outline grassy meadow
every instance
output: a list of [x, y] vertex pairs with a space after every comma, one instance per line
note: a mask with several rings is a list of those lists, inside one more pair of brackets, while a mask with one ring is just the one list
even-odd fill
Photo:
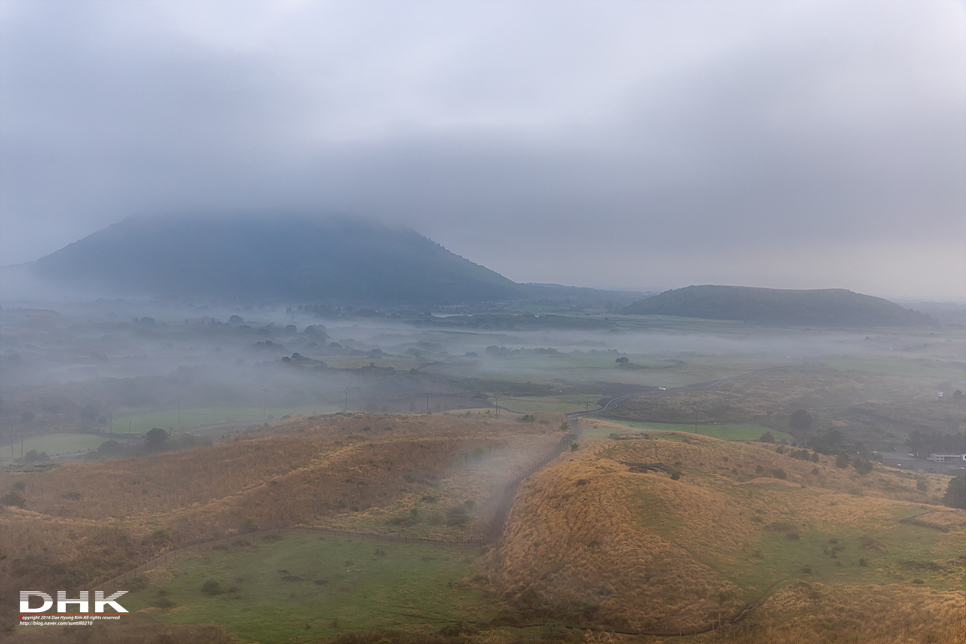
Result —
[[289, 416], [331, 414], [342, 411], [342, 406], [330, 405], [314, 405], [310, 406], [286, 407], [269, 406], [265, 407], [243, 407], [233, 406], [174, 409], [140, 412], [116, 416], [113, 420], [115, 434], [145, 434], [153, 428], [161, 428], [167, 430], [185, 430], [212, 425], [227, 424], [259, 424], [276, 420]]
[[136, 618], [171, 624], [193, 625], [211, 623], [228, 625], [241, 640], [272, 644], [325, 641], [345, 632], [414, 627], [432, 631], [448, 624], [484, 621], [494, 615], [493, 602], [485, 598], [479, 582], [471, 582], [478, 551], [341, 539], [303, 534], [288, 534], [247, 541], [193, 554], [137, 578], [124, 604]]
[[[762, 425], [717, 426], [731, 441], [654, 423], [639, 427], [584, 418], [579, 443], [519, 486], [501, 541], [484, 551], [345, 539], [301, 533], [245, 538], [251, 530], [312, 526], [408, 537], [478, 539], [494, 514], [504, 485], [560, 441], [564, 416], [538, 413], [533, 423], [452, 413], [427, 416], [358, 414], [294, 418], [205, 447], [98, 463], [66, 463], [44, 472], [0, 471], [0, 491], [22, 494], [26, 506], [0, 508], [3, 555], [0, 582], [5, 597], [22, 587], [79, 589], [89, 587], [184, 545], [234, 535], [232, 543], [178, 557], [128, 583], [131, 618], [117, 631], [105, 626], [103, 642], [139, 642], [149, 633], [170, 633], [170, 642], [312, 642], [422, 644], [513, 644], [523, 641], [591, 642], [640, 641], [678, 641], [697, 644], [742, 643], [960, 644], [952, 626], [964, 615], [966, 512], [939, 505], [949, 477], [936, 474], [910, 475], [876, 464], [870, 473], [836, 466], [834, 458], [756, 442]], [[19, 626], [7, 607], [4, 635], [14, 642], [54, 641]], [[662, 463], [680, 473], [635, 471], [634, 463]], [[609, 434], [642, 432], [647, 439], [613, 440]]]
[[112, 437], [108, 434], [69, 434], [52, 434], [24, 437], [23, 441], [17, 441], [13, 443], [0, 446], [0, 454], [7, 456], [19, 458], [21, 450], [25, 453], [29, 451], [45, 452], [50, 456], [56, 456], [84, 451], [96, 448]]
[[705, 436], [722, 440], [743, 441], [756, 441], [766, 432], [771, 432], [777, 442], [783, 440], [790, 442], [795, 439], [790, 434], [758, 425], [734, 424], [699, 424], [695, 427], [683, 424], [658, 423], [627, 421], [608, 422], [591, 419], [581, 420], [581, 424], [595, 429], [588, 429], [587, 436], [606, 437], [616, 429], [626, 427], [644, 432], [655, 431], [670, 431]]

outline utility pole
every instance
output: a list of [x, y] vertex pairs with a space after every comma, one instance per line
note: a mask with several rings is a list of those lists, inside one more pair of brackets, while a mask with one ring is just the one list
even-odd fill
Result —
[[495, 417], [499, 419], [500, 412], [499, 397], [497, 394], [495, 397], [496, 401]]
[[21, 459], [23, 459], [24, 453], [24, 437], [25, 436], [21, 435], [21, 446], [20, 455]]
[[109, 433], [113, 435], [113, 413], [111, 410], [109, 413]]
[[694, 410], [694, 418], [695, 416], [694, 423], [694, 433], [696, 434], [698, 433], [697, 428], [697, 420], [698, 412], [696, 408]]
[[179, 398], [178, 403], [178, 427], [179, 433], [181, 430], [181, 402]]
[[426, 396], [426, 414], [429, 415], [430, 413], [429, 393]]

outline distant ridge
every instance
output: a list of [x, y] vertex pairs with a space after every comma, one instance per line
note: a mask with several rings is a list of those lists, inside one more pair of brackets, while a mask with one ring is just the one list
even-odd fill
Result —
[[746, 287], [703, 285], [671, 290], [634, 303], [623, 309], [624, 314], [661, 315], [707, 319], [734, 320], [752, 323], [799, 326], [832, 327], [938, 326], [938, 322], [930, 316], [904, 308], [887, 300], [842, 289], [786, 290]]
[[207, 216], [129, 217], [34, 262], [30, 272], [55, 284], [100, 293], [178, 297], [205, 297], [231, 301], [376, 303], [383, 304], [461, 304], [522, 298], [523, 287], [484, 267], [457, 256], [431, 240], [411, 230], [351, 218], [316, 218], [284, 214], [251, 216]]

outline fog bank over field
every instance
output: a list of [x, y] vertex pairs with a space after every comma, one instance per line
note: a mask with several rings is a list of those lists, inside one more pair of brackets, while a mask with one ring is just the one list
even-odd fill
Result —
[[576, 411], [614, 397], [730, 379], [766, 369], [809, 368], [831, 364], [837, 369], [921, 373], [909, 386], [919, 393], [966, 388], [957, 371], [966, 361], [953, 350], [956, 331], [864, 330], [817, 330], [802, 328], [753, 327], [740, 323], [592, 313], [538, 316], [527, 313], [488, 314], [480, 328], [453, 328], [451, 316], [404, 312], [375, 318], [370, 310], [326, 308], [324, 314], [311, 307], [272, 307], [172, 304], [159, 301], [105, 300], [89, 303], [3, 306], [0, 330], [0, 412], [7, 420], [7, 437], [62, 432], [97, 433], [129, 430], [153, 422], [170, 429], [210, 426], [245, 426], [293, 415], [358, 411], [403, 413], [474, 409], [495, 414], [497, 405], [522, 413], [531, 410]]

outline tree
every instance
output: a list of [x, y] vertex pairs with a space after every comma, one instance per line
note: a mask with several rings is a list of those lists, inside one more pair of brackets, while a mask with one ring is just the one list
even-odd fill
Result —
[[804, 430], [809, 428], [812, 423], [812, 417], [803, 409], [798, 409], [791, 414], [790, 421], [790, 427], [795, 430]]
[[26, 501], [24, 497], [17, 492], [10, 492], [1, 498], [0, 499], [0, 505], [16, 507], [24, 509], [26, 505]]
[[628, 363], [629, 363], [629, 358], [625, 357], [620, 357], [615, 360], [615, 362], [622, 366]]
[[961, 509], [966, 509], [966, 476], [952, 478], [949, 483], [947, 490], [943, 498], [943, 504], [949, 507]]
[[774, 443], [775, 439], [773, 435], [770, 431], [766, 431], [758, 440], [759, 442], [768, 443]]
[[869, 461], [864, 461], [858, 458], [852, 462], [852, 466], [862, 475], [869, 473], [873, 470], [873, 464]]
[[145, 436], [146, 446], [149, 451], [158, 451], [162, 449], [170, 435], [167, 431], [160, 428], [152, 428]]
[[850, 460], [849, 455], [842, 453], [837, 456], [836, 462], [836, 466], [843, 469], [849, 466]]

